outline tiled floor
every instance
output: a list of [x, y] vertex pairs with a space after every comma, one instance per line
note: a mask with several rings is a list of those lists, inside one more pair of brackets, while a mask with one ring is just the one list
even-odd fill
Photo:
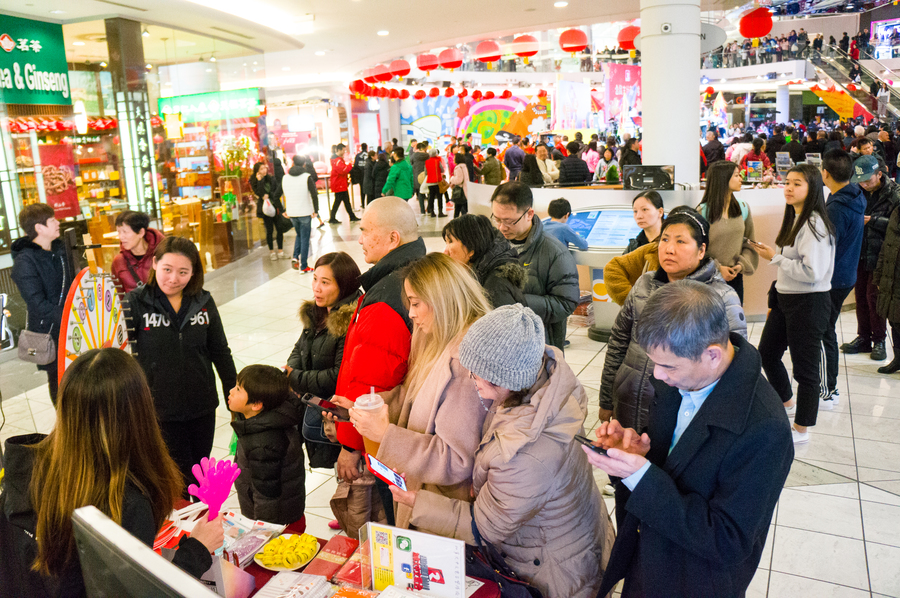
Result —
[[[842, 357], [839, 384], [841, 403], [833, 412], [821, 412], [810, 443], [797, 448], [795, 463], [775, 513], [760, 567], [748, 593], [748, 597], [900, 597], [900, 375], [883, 376], [876, 373], [877, 364], [864, 355]], [[286, 262], [270, 262], [261, 250], [240, 267], [216, 277], [208, 285], [218, 302], [238, 370], [251, 362], [283, 366], [301, 330], [296, 314], [301, 302], [311, 297], [311, 277], [286, 268]], [[48, 432], [56, 420], [44, 384], [2, 402], [6, 418], [0, 439], [32, 431]], [[567, 359], [592, 397], [587, 427], [593, 429], [598, 423], [597, 398], [606, 345], [589, 340], [584, 329], [570, 329]], [[306, 473], [308, 531], [322, 538], [335, 534], [326, 525], [331, 518], [329, 501], [336, 483], [331, 472], [319, 470]], [[365, 271], [356, 230], [345, 225], [313, 231], [312, 251], [315, 256], [337, 249], [347, 251]], [[214, 457], [225, 457], [231, 437], [230, 419], [224, 404], [219, 408]], [[430, 251], [444, 248], [438, 230], [447, 220], [426, 219], [420, 228]], [[855, 336], [855, 315], [850, 311], [841, 316], [839, 334], [843, 342]], [[758, 342], [763, 325], [759, 323], [750, 325], [751, 341]], [[598, 484], [606, 484], [605, 474], [597, 471]], [[293, 237], [286, 238], [285, 248], [292, 248]], [[37, 385], [43, 376], [34, 376]]]

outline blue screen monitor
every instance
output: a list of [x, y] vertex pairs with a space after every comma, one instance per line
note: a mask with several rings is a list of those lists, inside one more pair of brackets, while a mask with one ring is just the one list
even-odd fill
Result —
[[99, 598], [142, 598], [151, 596], [165, 598], [217, 598], [218, 594], [210, 590], [201, 582], [168, 561], [118, 525], [93, 506], [88, 506], [73, 511], [73, 526], [79, 559], [88, 596]]
[[587, 241], [590, 247], [609, 248], [623, 248], [627, 246], [629, 241], [640, 233], [641, 229], [635, 223], [632, 210], [617, 208], [606, 208], [602, 209], [573, 213], [567, 222], [575, 231]]

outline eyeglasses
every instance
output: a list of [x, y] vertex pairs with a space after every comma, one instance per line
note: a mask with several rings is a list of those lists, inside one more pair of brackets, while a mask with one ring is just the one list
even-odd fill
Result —
[[499, 227], [512, 227], [519, 223], [528, 213], [527, 209], [519, 218], [514, 221], [504, 220], [498, 219], [492, 213], [489, 219]]

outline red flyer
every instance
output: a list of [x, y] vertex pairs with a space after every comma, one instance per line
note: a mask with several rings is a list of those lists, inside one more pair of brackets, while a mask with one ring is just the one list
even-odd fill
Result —
[[58, 219], [78, 216], [80, 213], [79, 202], [74, 174], [74, 155], [70, 144], [61, 144], [59, 145], [39, 145], [39, 151], [43, 181], [47, 203], [53, 208]]

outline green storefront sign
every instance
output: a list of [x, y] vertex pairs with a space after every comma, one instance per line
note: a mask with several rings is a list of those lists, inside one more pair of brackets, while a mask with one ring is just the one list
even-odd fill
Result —
[[182, 113], [182, 122], [189, 123], [252, 117], [258, 117], [260, 112], [259, 105], [259, 88], [251, 88], [228, 91], [194, 94], [159, 99], [159, 115]]
[[62, 25], [54, 24], [8, 16], [0, 14], [0, 89], [3, 101], [9, 104], [38, 104], [71, 105], [71, 100]]

